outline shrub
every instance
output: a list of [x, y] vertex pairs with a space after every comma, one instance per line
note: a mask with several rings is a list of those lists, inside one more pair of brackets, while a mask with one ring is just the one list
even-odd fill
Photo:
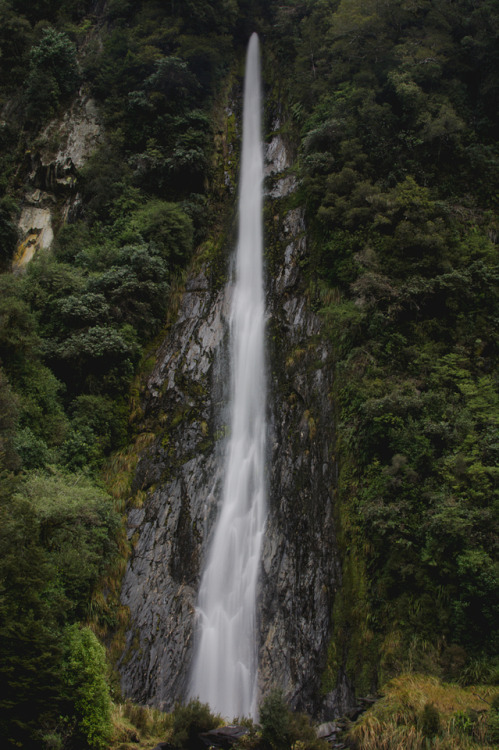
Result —
[[275, 689], [264, 699], [260, 707], [260, 722], [262, 726], [262, 738], [268, 742], [272, 747], [277, 749], [287, 747], [289, 738], [291, 718], [291, 713], [285, 701], [283, 691], [279, 689]]
[[139, 232], [145, 240], [152, 241], [160, 247], [163, 255], [167, 258], [171, 258], [178, 261], [189, 256], [192, 248], [193, 236], [193, 228], [191, 220], [178, 204], [157, 200], [151, 200], [132, 214], [131, 226]]
[[219, 726], [223, 723], [219, 715], [212, 714], [209, 705], [201, 703], [199, 700], [195, 699], [185, 705], [179, 704], [176, 705], [173, 713], [173, 734], [172, 743], [175, 747], [193, 750], [198, 747], [204, 747], [203, 743], [199, 740], [198, 735], [203, 732], [206, 732]]
[[106, 668], [105, 649], [99, 642], [93, 632], [87, 627], [81, 627], [76, 624], [66, 630], [67, 654], [64, 664], [64, 674], [66, 683], [69, 688], [74, 699], [74, 711], [77, 723], [77, 733], [85, 740], [89, 747], [98, 750], [104, 750], [111, 735], [111, 703], [108, 686], [106, 680]]
[[487, 719], [487, 733], [489, 742], [499, 744], [499, 695], [496, 695], [491, 702], [491, 707]]
[[23, 467], [26, 469], [42, 468], [48, 464], [50, 460], [50, 452], [46, 443], [42, 438], [35, 435], [28, 426], [19, 430], [14, 441], [14, 446], [17, 453], [21, 459]]
[[324, 741], [318, 739], [307, 715], [302, 713], [292, 713], [285, 700], [283, 690], [275, 689], [264, 699], [260, 707], [260, 721], [262, 728], [262, 739], [276, 750], [292, 747], [302, 750], [320, 750], [328, 747]]
[[44, 29], [42, 38], [38, 44], [32, 47], [29, 57], [29, 71], [26, 83], [26, 93], [28, 117], [38, 120], [40, 116], [49, 116], [53, 114], [62, 99], [72, 94], [76, 90], [79, 79], [75, 44], [63, 33], [50, 27]]

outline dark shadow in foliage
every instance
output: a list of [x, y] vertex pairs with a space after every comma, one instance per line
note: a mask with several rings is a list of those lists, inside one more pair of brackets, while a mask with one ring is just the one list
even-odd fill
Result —
[[14, 220], [14, 210], [15, 206], [12, 200], [4, 197], [0, 199], [0, 272], [8, 268], [18, 241], [18, 230]]
[[106, 144], [95, 151], [81, 170], [81, 180], [80, 187], [85, 207], [85, 215], [91, 224], [96, 221], [105, 221], [109, 219], [111, 207], [124, 190], [124, 182], [129, 174], [129, 170], [122, 156], [117, 148], [110, 144]]
[[304, 750], [327, 750], [327, 743], [317, 738], [315, 730], [311, 725], [310, 720], [305, 714], [292, 712], [285, 700], [284, 693], [281, 689], [274, 689], [263, 700], [259, 709], [259, 718], [262, 729], [261, 734], [262, 740], [274, 750], [284, 750], [293, 746], [297, 741]]
[[6, 488], [4, 480], [0, 478], [0, 548], [2, 552], [0, 560], [0, 734], [7, 747], [38, 748], [40, 743], [34, 738], [41, 722], [55, 719], [60, 710], [59, 696], [64, 693], [60, 673], [61, 647], [53, 598], [47, 599], [46, 594], [54, 577], [54, 571], [39, 543], [38, 524], [28, 500], [12, 500], [13, 486]]
[[206, 746], [199, 737], [199, 733], [206, 732], [219, 726], [223, 723], [219, 715], [212, 714], [209, 705], [201, 703], [198, 699], [192, 699], [186, 704], [176, 704], [173, 713], [173, 728], [172, 745], [183, 750], [202, 750]]

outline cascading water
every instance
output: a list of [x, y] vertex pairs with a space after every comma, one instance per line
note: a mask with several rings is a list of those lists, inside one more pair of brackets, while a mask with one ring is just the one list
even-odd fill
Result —
[[231, 405], [231, 431], [227, 452], [222, 502], [201, 582], [198, 603], [199, 629], [191, 674], [190, 695], [210, 704], [211, 708], [229, 719], [238, 716], [256, 716], [257, 687], [256, 601], [261, 545], [266, 512], [265, 477], [266, 392], [264, 352], [265, 311], [264, 307], [262, 257], [263, 253], [262, 198], [263, 158], [261, 139], [261, 104], [258, 35], [252, 34], [247, 51], [243, 112], [243, 140], [239, 203], [239, 234], [236, 258], [236, 276], [230, 317], [232, 398]]

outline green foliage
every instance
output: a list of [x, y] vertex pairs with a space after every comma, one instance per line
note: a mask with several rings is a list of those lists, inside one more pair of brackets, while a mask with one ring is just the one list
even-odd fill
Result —
[[17, 431], [14, 443], [16, 452], [21, 460], [23, 467], [27, 469], [43, 468], [51, 462], [51, 455], [46, 442], [41, 438], [36, 436], [29, 427], [24, 427]]
[[[74, 712], [73, 702], [77, 699], [77, 712], [82, 721], [82, 729], [88, 738], [100, 738], [99, 719], [95, 730], [82, 720], [91, 713], [85, 701], [93, 701], [103, 718], [102, 672], [94, 692], [93, 675], [83, 671], [68, 677], [62, 668], [65, 624], [85, 615], [91, 591], [115, 553], [113, 538], [120, 523], [119, 515], [113, 510], [112, 501], [103, 491], [82, 475], [31, 473], [21, 482], [3, 478], [0, 482], [0, 633], [2, 644], [0, 655], [0, 730], [9, 747], [39, 748], [41, 726], [58, 735], [62, 717]], [[100, 661], [89, 655], [89, 669], [101, 669], [103, 651], [100, 646]], [[67, 719], [63, 733], [71, 734], [71, 720]]]
[[[276, 23], [270, 35], [289, 84], [287, 93], [295, 127], [302, 127], [299, 172], [311, 243], [311, 291], [333, 345], [336, 376], [334, 395], [338, 409], [338, 454], [340, 465], [338, 525], [343, 558], [343, 587], [335, 605], [335, 631], [324, 682], [331, 689], [342, 666], [359, 690], [371, 690], [379, 679], [415, 666], [444, 673], [447, 649], [463, 648], [465, 667], [497, 650], [497, 560], [493, 541], [497, 531], [497, 441], [498, 385], [495, 376], [498, 352], [497, 239], [495, 204], [499, 178], [497, 137], [492, 135], [491, 122], [497, 122], [497, 109], [483, 92], [496, 89], [498, 58], [492, 59], [482, 22], [497, 30], [497, 9], [486, 3], [481, 21], [468, 4], [336, 3], [307, 4], [290, 2], [271, 9]], [[478, 59], [483, 51], [491, 65], [481, 86]]]
[[10, 200], [4, 197], [0, 199], [0, 269], [4, 268], [11, 259], [17, 243], [18, 233], [12, 215], [14, 206]]
[[383, 748], [390, 750], [400, 747], [424, 750], [429, 747], [455, 749], [468, 748], [472, 749], [485, 748], [493, 750], [492, 731], [494, 710], [491, 705], [496, 699], [496, 689], [482, 686], [478, 695], [475, 688], [465, 690], [453, 684], [442, 683], [435, 678], [420, 675], [404, 674], [384, 685], [382, 697], [354, 723], [347, 733], [346, 740], [355, 746], [368, 750]]
[[76, 624], [67, 628], [65, 634], [67, 651], [63, 663], [63, 678], [70, 691], [74, 705], [74, 715], [76, 719], [76, 735], [84, 740], [87, 746], [96, 750], [106, 750], [112, 732], [111, 719], [111, 703], [106, 676], [107, 668], [105, 650], [90, 629]]
[[116, 551], [115, 535], [120, 523], [119, 515], [114, 511], [111, 498], [91, 481], [81, 474], [66, 475], [60, 474], [29, 473], [11, 501], [22, 505], [28, 503], [36, 528], [35, 540], [42, 546], [46, 560], [54, 576], [50, 586], [57, 595], [65, 598], [63, 617], [73, 619], [84, 615], [93, 588], [106, 569]]
[[491, 710], [490, 710], [487, 723], [488, 727], [488, 741], [493, 744], [499, 742], [499, 697], [495, 696], [491, 703]]
[[26, 359], [35, 353], [39, 340], [36, 334], [36, 321], [27, 303], [23, 300], [18, 282], [11, 275], [3, 274], [0, 277], [0, 360], [11, 376], [17, 375], [21, 370]]
[[192, 221], [178, 205], [157, 200], [147, 202], [143, 207], [137, 209], [131, 216], [129, 226], [132, 231], [137, 231], [147, 242], [151, 242], [160, 248], [163, 257], [172, 259], [172, 264], [190, 256], [192, 250], [193, 234]]
[[0, 5], [0, 56], [2, 63], [0, 70], [0, 85], [10, 90], [21, 82], [24, 76], [24, 52], [30, 43], [31, 37], [31, 26], [27, 18], [17, 12], [12, 7], [12, 3], [3, 1]]
[[283, 691], [275, 689], [263, 700], [259, 710], [259, 717], [262, 728], [262, 738], [270, 744], [276, 750], [283, 748], [288, 747], [291, 716], [291, 712], [285, 701]]
[[91, 0], [11, 0], [10, 4], [17, 13], [26, 16], [33, 24], [43, 19], [53, 21], [59, 17], [77, 19], [91, 10], [92, 6]]
[[129, 169], [117, 147], [110, 144], [104, 144], [92, 154], [85, 164], [81, 171], [81, 188], [85, 206], [85, 212], [91, 223], [97, 220], [104, 221], [109, 220], [112, 205], [122, 194], [126, 180], [129, 174]]
[[[203, 3], [109, 2], [102, 11], [111, 24], [89, 35], [100, 9], [88, 0], [0, 1], [0, 100], [6, 119], [0, 126], [0, 267], [7, 270], [17, 238], [15, 197], [24, 189], [25, 167], [17, 168], [24, 152], [37, 148], [30, 134], [62, 110], [83, 82], [99, 100], [107, 137], [77, 178], [82, 201], [81, 221], [63, 228], [52, 253], [40, 253], [21, 276], [0, 276], [0, 493], [0, 650], [0, 734], [8, 744], [25, 747], [105, 747], [109, 738], [109, 705], [102, 651], [90, 632], [76, 624], [88, 617], [91, 595], [114, 557], [120, 520], [108, 496], [88, 477], [98, 473], [104, 457], [125, 443], [128, 436], [127, 393], [145, 344], [162, 328], [167, 310], [170, 278], [188, 263], [195, 244], [204, 238], [213, 209], [207, 205], [212, 161], [212, 104], [234, 56], [232, 35], [238, 6], [231, 0]], [[210, 728], [214, 719], [194, 710], [195, 716], [177, 722], [178, 732]], [[22, 481], [10, 473], [22, 469]], [[81, 45], [78, 63], [75, 41]]]
[[304, 714], [292, 712], [286, 703], [283, 691], [279, 689], [273, 689], [264, 699], [259, 708], [259, 716], [261, 727], [261, 734], [262, 740], [276, 750], [292, 747], [299, 747], [303, 750], [324, 750], [327, 746], [325, 742], [317, 739], [315, 730], [311, 725], [308, 717]]
[[212, 714], [208, 705], [202, 703], [196, 699], [192, 699], [186, 704], [177, 704], [173, 712], [173, 731], [172, 742], [176, 747], [183, 748], [197, 748], [203, 745], [198, 736], [201, 732], [206, 732], [219, 726], [222, 723], [221, 716]]
[[140, 733], [143, 737], [149, 735], [167, 737], [172, 728], [173, 720], [173, 715], [164, 713], [156, 709], [146, 706], [136, 704], [129, 700], [119, 706], [120, 710], [126, 718]]
[[[255, 26], [264, 29], [266, 90], [280, 93], [267, 110], [287, 120], [288, 137], [299, 146], [297, 173], [307, 221], [311, 299], [320, 312], [334, 355], [340, 481], [336, 505], [344, 584], [335, 602], [335, 631], [324, 686], [333, 690], [341, 668], [358, 689], [374, 690], [378, 677], [416, 666], [472, 680], [497, 648], [498, 600], [496, 556], [499, 441], [497, 437], [498, 276], [496, 199], [499, 194], [497, 8], [493, 2], [335, 2], [200, 0], [169, 2], [114, 0], [104, 5], [106, 24], [82, 46], [83, 78], [100, 104], [107, 137], [81, 173], [82, 220], [61, 230], [53, 256], [36, 258], [22, 278], [0, 277], [0, 452], [7, 471], [28, 471], [21, 488], [8, 472], [0, 477], [0, 489], [5, 495], [0, 626], [7, 645], [2, 665], [7, 693], [0, 734], [27, 747], [41, 718], [53, 743], [62, 742], [72, 714], [57, 667], [62, 659], [58, 637], [67, 619], [83, 617], [91, 590], [112, 554], [116, 520], [103, 497], [91, 494], [78, 470], [97, 471], [102, 459], [127, 439], [126, 394], [145, 342], [163, 326], [171, 276], [184, 266], [219, 210], [213, 199], [213, 106], [235, 56]], [[19, 124], [39, 125], [75, 93], [80, 80], [72, 38], [83, 40], [94, 19], [73, 26], [96, 7], [85, 0], [0, 1], [0, 99], [8, 120], [0, 129], [0, 265], [7, 267], [16, 240], [14, 195], [24, 179], [15, 162], [16, 148], [26, 148]], [[274, 744], [310, 741], [300, 734], [281, 698], [267, 716]], [[176, 720], [179, 736], [203, 718], [203, 707], [191, 706], [191, 717]], [[5, 98], [22, 85], [25, 101]], [[63, 466], [77, 473], [67, 476], [48, 466]], [[81, 549], [81, 570], [70, 550]], [[57, 712], [69, 722], [58, 728]], [[423, 722], [432, 737], [430, 714]]]
[[14, 444], [19, 415], [19, 402], [10, 385], [7, 378], [0, 367], [0, 470], [15, 470], [19, 464], [19, 459], [15, 450]]
[[47, 27], [43, 31], [41, 40], [31, 48], [29, 59], [29, 71], [26, 82], [26, 111], [29, 119], [34, 120], [50, 116], [54, 114], [62, 100], [74, 93], [77, 87], [79, 78], [75, 46], [67, 36], [51, 27]]
[[14, 482], [0, 481], [0, 548], [2, 552], [0, 559], [0, 635], [2, 646], [0, 653], [0, 731], [7, 746], [37, 747], [33, 737], [39, 721], [50, 720], [58, 711], [57, 698], [63, 691], [59, 671], [61, 649], [55, 624], [56, 615], [45, 595], [50, 588], [53, 570], [38, 542], [37, 523], [28, 500], [12, 500]]

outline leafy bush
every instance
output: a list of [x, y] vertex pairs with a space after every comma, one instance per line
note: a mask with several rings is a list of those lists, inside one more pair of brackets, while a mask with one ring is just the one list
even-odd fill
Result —
[[130, 228], [138, 232], [147, 242], [152, 243], [159, 248], [163, 257], [170, 260], [171, 265], [177, 264], [190, 256], [192, 250], [193, 234], [192, 221], [179, 205], [158, 200], [154, 200], [133, 212], [130, 218]]
[[276, 750], [283, 748], [288, 747], [291, 722], [291, 712], [285, 701], [283, 691], [276, 689], [271, 692], [265, 698], [260, 706], [259, 713], [259, 718], [262, 729], [262, 738], [270, 744]]
[[220, 716], [212, 714], [209, 706], [196, 699], [192, 699], [186, 704], [177, 704], [174, 709], [173, 714], [173, 730], [172, 743], [175, 747], [184, 748], [187, 750], [193, 750], [204, 747], [203, 743], [199, 740], [198, 735], [203, 732], [206, 732], [219, 726], [223, 723]]
[[35, 435], [29, 427], [18, 430], [14, 442], [14, 447], [22, 462], [23, 468], [28, 469], [44, 468], [50, 461], [51, 455], [48, 447], [46, 443], [42, 438]]
[[66, 645], [66, 653], [63, 664], [63, 673], [65, 682], [70, 691], [72, 701], [74, 701], [74, 713], [76, 720], [76, 735], [83, 739], [87, 746], [96, 750], [103, 750], [107, 747], [112, 732], [111, 719], [111, 703], [106, 676], [107, 668], [105, 650], [90, 629], [76, 624], [67, 628], [65, 635]]
[[291, 711], [285, 700], [283, 690], [275, 689], [268, 694], [261, 703], [259, 710], [259, 718], [262, 729], [261, 734], [263, 740], [276, 750], [292, 747], [298, 747], [302, 750], [326, 750], [327, 743], [317, 739], [315, 730], [311, 725], [308, 717], [304, 714]]
[[[114, 511], [111, 498], [100, 488], [83, 475], [50, 474], [31, 472], [19, 486], [13, 498], [14, 508], [16, 503], [29, 514], [34, 544], [38, 545], [50, 572], [47, 584], [54, 594], [53, 612], [63, 620], [85, 615], [88, 600], [93, 587], [110, 562], [116, 550], [114, 538], [120, 523], [120, 516]], [[63, 610], [58, 609], [63, 601]]]
[[7, 267], [12, 258], [18, 239], [18, 232], [13, 215], [14, 204], [4, 197], [0, 199], [0, 271]]
[[62, 100], [75, 92], [78, 84], [79, 78], [75, 44], [62, 32], [56, 31], [53, 27], [48, 27], [43, 30], [40, 42], [31, 48], [29, 58], [29, 71], [26, 83], [26, 111], [29, 119], [38, 122], [42, 118], [53, 115]]

